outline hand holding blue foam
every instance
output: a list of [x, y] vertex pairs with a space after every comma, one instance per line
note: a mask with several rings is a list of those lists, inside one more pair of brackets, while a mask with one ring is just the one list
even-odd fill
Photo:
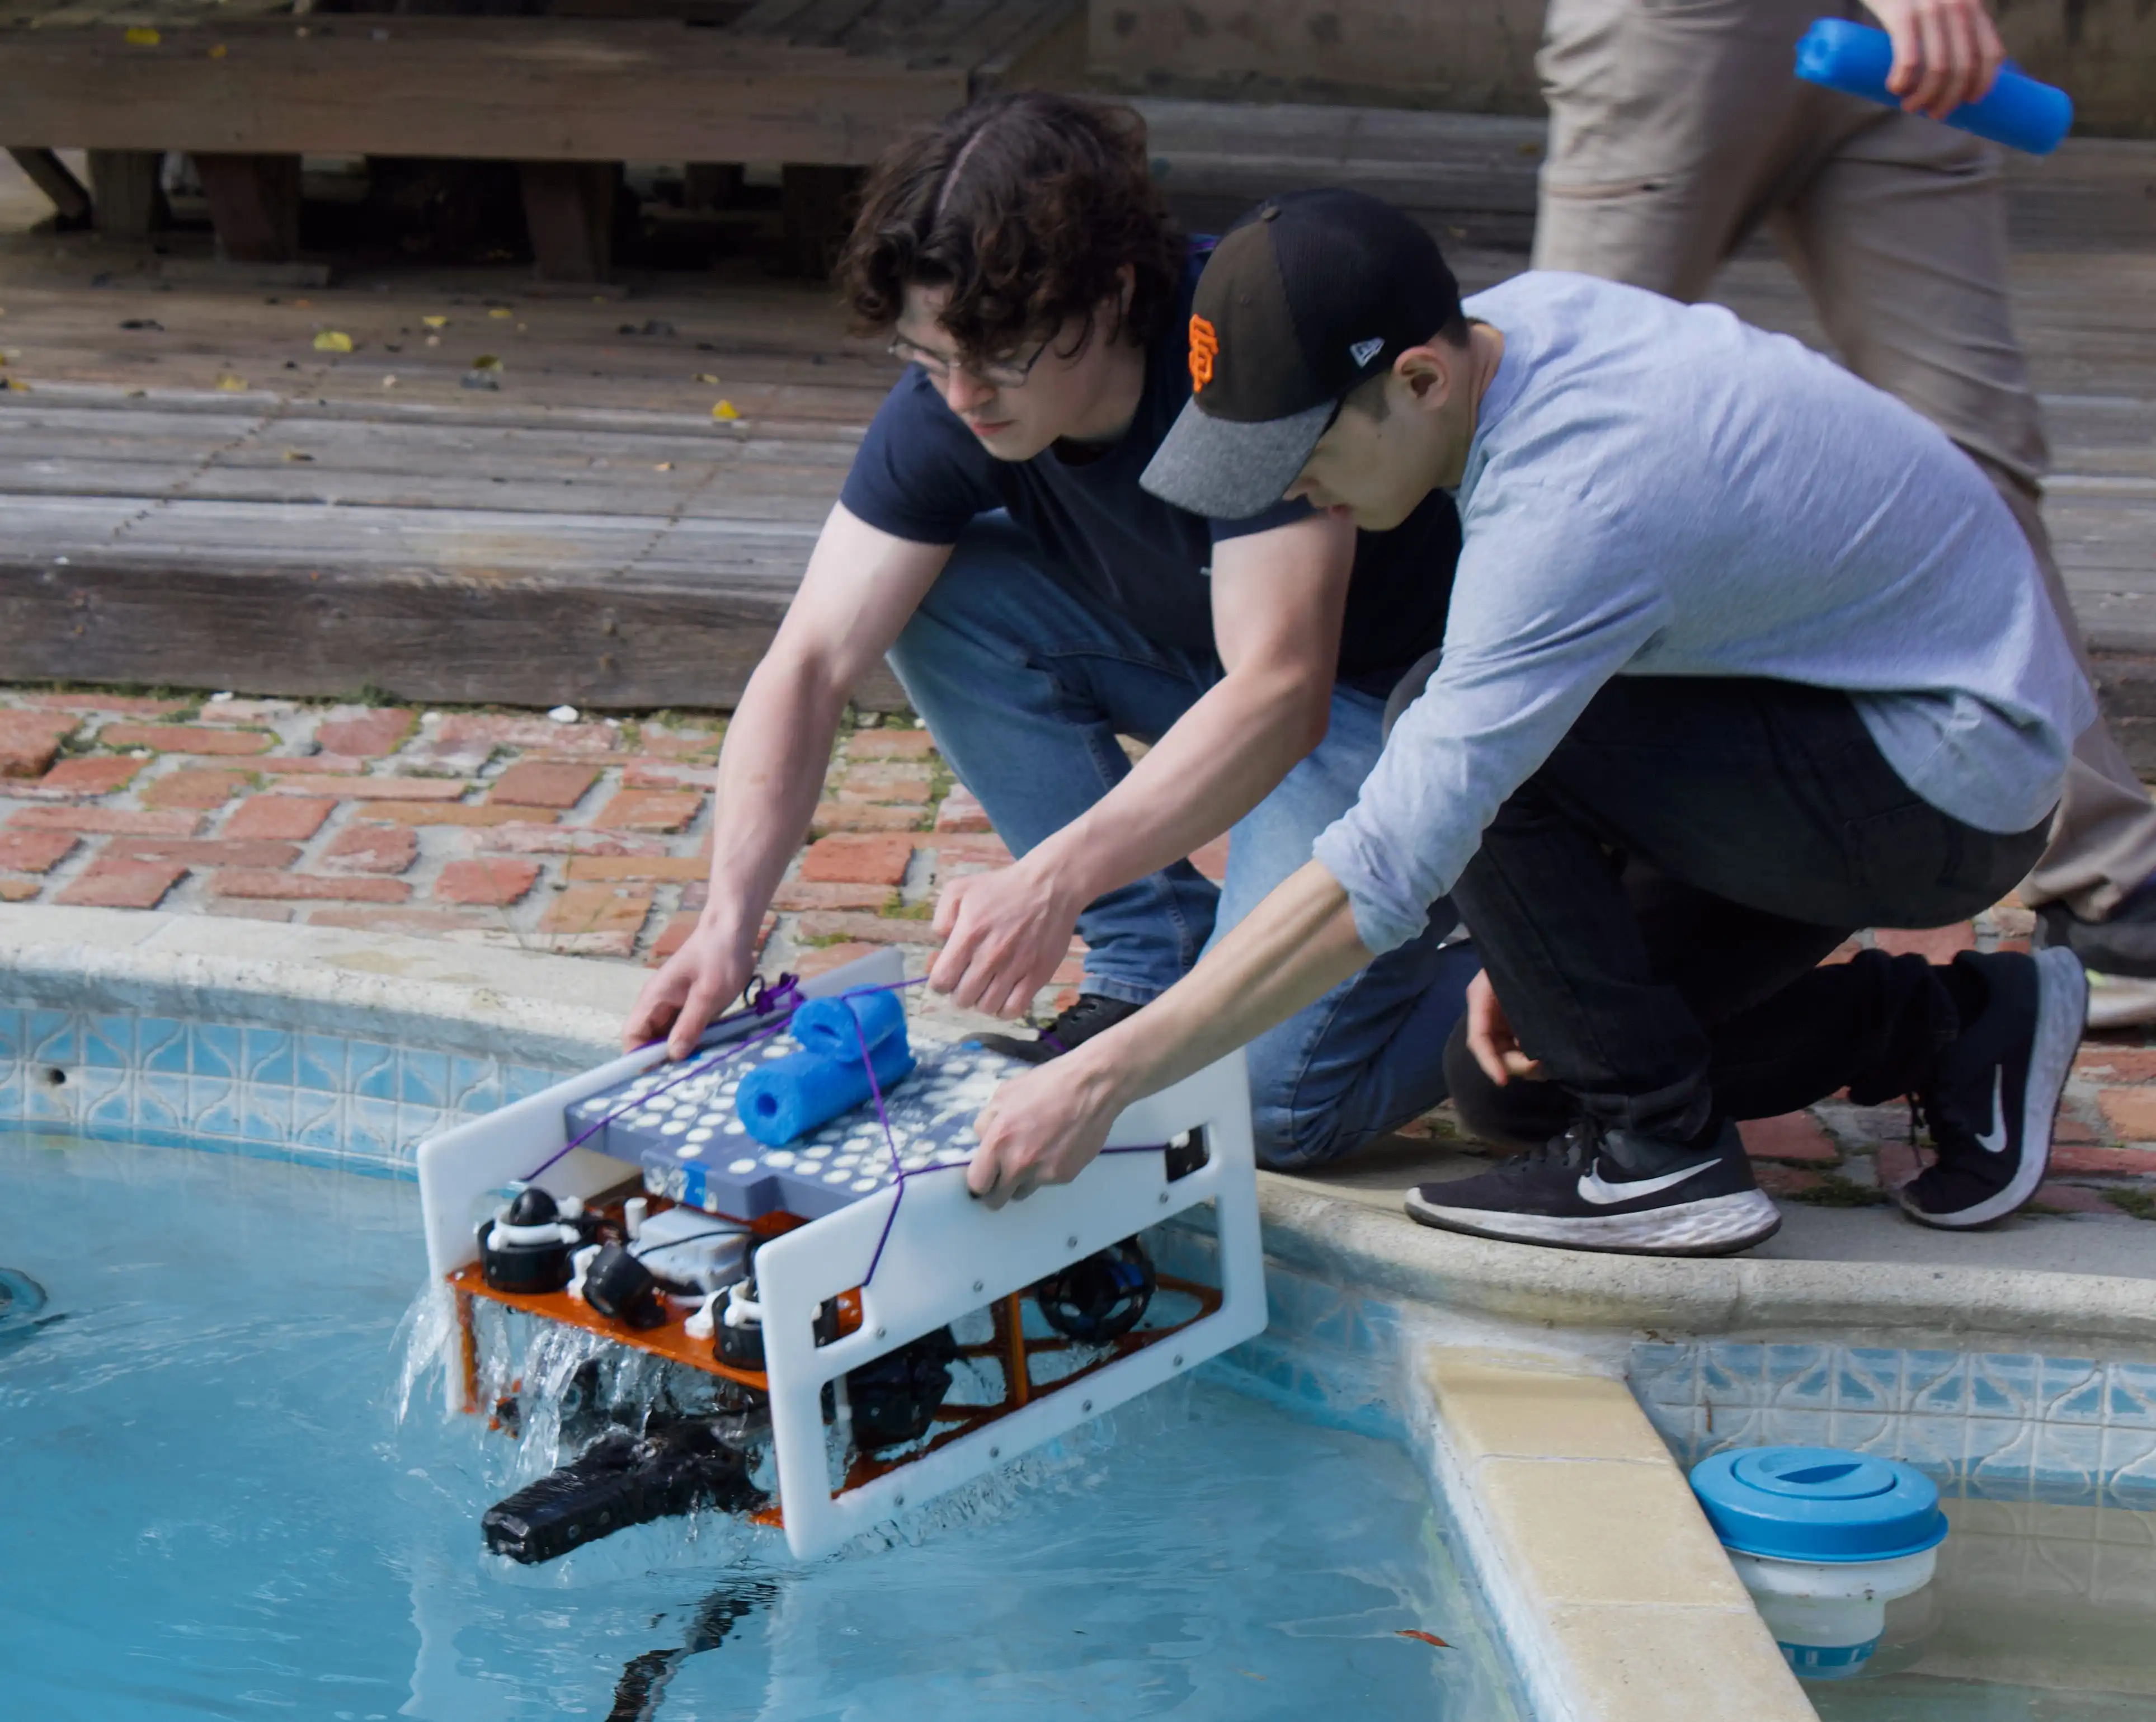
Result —
[[[1989, 141], [2035, 155], [2050, 154], [2069, 131], [2073, 117], [2073, 101], [2064, 91], [2029, 77], [2010, 65], [2000, 71], [1990, 91], [1979, 100], [1957, 108], [1943, 122]], [[1816, 20], [1798, 44], [1796, 70], [1799, 78], [1887, 105], [1899, 107], [1901, 100], [1887, 87], [1894, 53], [1886, 31], [1842, 19]]]

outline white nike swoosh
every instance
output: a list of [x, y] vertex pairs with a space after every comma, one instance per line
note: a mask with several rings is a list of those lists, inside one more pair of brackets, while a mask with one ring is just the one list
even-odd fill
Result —
[[1578, 1193], [1584, 1200], [1602, 1206], [1632, 1200], [1667, 1190], [1717, 1164], [1717, 1159], [1711, 1159], [1693, 1166], [1650, 1179], [1612, 1185], [1602, 1180], [1598, 1166], [1593, 1167], [1578, 1180]]
[[2007, 1134], [2003, 1118], [2003, 1066], [1994, 1067], [1992, 1127], [1989, 1132], [1978, 1134], [1976, 1139], [1980, 1147], [1994, 1154], [2003, 1153], [2008, 1145]]

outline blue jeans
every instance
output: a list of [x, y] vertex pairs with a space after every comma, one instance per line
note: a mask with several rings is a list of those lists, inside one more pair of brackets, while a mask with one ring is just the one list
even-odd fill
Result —
[[[891, 664], [956, 774], [980, 801], [1014, 852], [1023, 854], [1094, 805], [1131, 769], [1117, 734], [1155, 741], [1224, 674], [1214, 655], [1159, 644], [1050, 577], [1034, 541], [999, 513], [977, 518], [889, 655]], [[1306, 1167], [1336, 1159], [1445, 1098], [1443, 1051], [1479, 961], [1467, 946], [1439, 947], [1457, 920], [1448, 902], [1438, 903], [1422, 936], [1385, 956], [1249, 1046], [1258, 1155], [1273, 1168]], [[1078, 930], [1088, 946], [1084, 990], [1138, 1003], [1152, 1000], [1186, 974], [1205, 948], [1308, 858], [1315, 836], [1350, 806], [1381, 748], [1382, 699], [1336, 686], [1327, 738], [1233, 828], [1225, 883], [1218, 890], [1185, 861], [1101, 896], [1080, 915]]]

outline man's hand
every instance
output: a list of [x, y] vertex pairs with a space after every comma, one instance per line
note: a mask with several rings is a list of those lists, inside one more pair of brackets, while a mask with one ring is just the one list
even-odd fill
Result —
[[1466, 995], [1468, 1046], [1482, 1070], [1496, 1086], [1505, 1087], [1515, 1077], [1536, 1081], [1544, 1080], [1542, 1064], [1523, 1052], [1486, 971], [1478, 972]]
[[1907, 111], [1943, 120], [1964, 104], [1979, 100], [1989, 92], [2005, 58], [2004, 46], [1982, 0], [1864, 0], [1890, 35], [1895, 54], [1887, 83]]
[[1065, 1055], [998, 1087], [975, 1127], [980, 1140], [966, 1173], [968, 1188], [993, 1209], [1029, 1195], [1041, 1185], [1070, 1183], [1100, 1153], [1114, 1119], [1125, 1104], [1112, 1081], [1079, 1051]]
[[1066, 955], [1081, 903], [1070, 902], [1058, 890], [1040, 882], [1025, 861], [995, 871], [958, 877], [943, 887], [932, 924], [945, 943], [929, 974], [930, 985], [962, 1006], [1008, 1018], [1022, 1017]]
[[733, 930], [709, 920], [701, 921], [686, 942], [644, 985], [622, 1032], [624, 1050], [634, 1050], [664, 1035], [667, 1038], [669, 1058], [677, 1061], [687, 1057], [713, 1015], [742, 993], [752, 972], [750, 943]]

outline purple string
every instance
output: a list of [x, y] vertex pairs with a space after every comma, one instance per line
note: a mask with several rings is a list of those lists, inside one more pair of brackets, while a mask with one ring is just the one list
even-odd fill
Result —
[[[738, 1041], [714, 1049], [711, 1058], [687, 1061], [680, 1075], [604, 1116], [517, 1181], [527, 1184], [619, 1118], [648, 1103], [652, 1099], [741, 1054], [782, 1031], [803, 1001], [797, 976], [783, 973], [776, 984], [766, 984], [760, 975], [753, 978], [746, 995], [747, 1005], [744, 1010], [718, 1019], [712, 1028], [734, 1024], [751, 1016], [781, 1013], [779, 1020]], [[639, 1051], [660, 1043], [654, 1038]]]

